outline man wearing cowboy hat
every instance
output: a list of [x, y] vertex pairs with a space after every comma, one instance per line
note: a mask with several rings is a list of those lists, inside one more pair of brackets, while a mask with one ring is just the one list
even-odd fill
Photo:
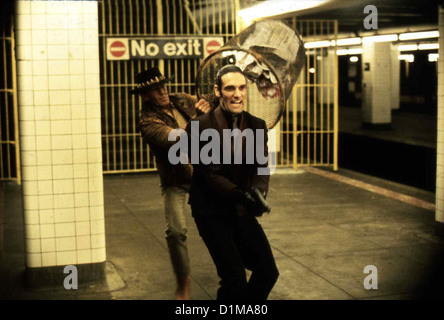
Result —
[[166, 83], [173, 79], [164, 76], [156, 66], [136, 75], [137, 87], [131, 92], [139, 95], [143, 102], [139, 123], [141, 134], [155, 156], [157, 168], [160, 178], [164, 209], [167, 227], [165, 233], [171, 259], [177, 281], [176, 300], [188, 300], [190, 293], [190, 266], [187, 245], [187, 231], [184, 213], [186, 202], [186, 197], [191, 179], [192, 170], [191, 165], [178, 164], [174, 165], [168, 161], [168, 150], [176, 142], [167, 140], [171, 130], [179, 128], [184, 129], [189, 121], [197, 116], [210, 111], [210, 104], [205, 100], [197, 101], [197, 98], [186, 93], [168, 94]]

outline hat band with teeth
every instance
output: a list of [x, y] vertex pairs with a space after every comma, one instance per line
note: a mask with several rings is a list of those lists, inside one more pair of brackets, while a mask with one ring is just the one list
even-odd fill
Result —
[[147, 70], [143, 71], [136, 75], [135, 80], [135, 88], [129, 92], [133, 94], [141, 93], [153, 87], [159, 86], [171, 81], [175, 77], [168, 77], [163, 75], [157, 67], [152, 67]]
[[139, 83], [138, 86], [140, 88], [142, 88], [153, 85], [154, 84], [159, 83], [167, 78], [163, 77], [165, 76], [158, 77], [156, 76], [155, 78], [147, 81], [143, 83]]

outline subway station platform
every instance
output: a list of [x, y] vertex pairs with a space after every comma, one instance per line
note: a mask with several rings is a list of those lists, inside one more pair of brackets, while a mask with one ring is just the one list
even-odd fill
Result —
[[343, 107], [339, 107], [338, 118], [339, 132], [363, 136], [405, 144], [435, 149], [437, 141], [437, 115], [432, 113], [406, 112], [401, 109], [392, 111], [391, 122], [388, 128], [371, 130], [363, 128], [362, 121], [362, 108], [358, 107]]
[[[269, 300], [375, 300], [444, 299], [444, 239], [435, 231], [434, 200], [433, 193], [342, 169], [336, 171], [326, 168], [302, 168], [295, 171], [291, 169], [280, 169], [271, 177], [269, 197], [273, 212], [260, 218], [260, 222], [269, 238], [281, 276], [269, 296]], [[174, 300], [175, 282], [164, 237], [164, 221], [158, 175], [148, 174], [108, 175], [104, 177], [106, 251], [107, 255], [105, 279], [98, 283], [81, 286], [76, 290], [65, 290], [63, 285], [29, 289], [24, 282], [24, 234], [20, 188], [13, 182], [3, 182], [1, 226], [0, 300], [40, 299], [77, 300]], [[191, 299], [196, 300], [215, 300], [219, 279], [208, 252], [198, 233], [188, 207], [187, 216], [192, 272], [192, 286]], [[369, 265], [375, 266], [377, 271], [377, 289], [366, 289], [363, 284], [368, 274], [363, 271]]]

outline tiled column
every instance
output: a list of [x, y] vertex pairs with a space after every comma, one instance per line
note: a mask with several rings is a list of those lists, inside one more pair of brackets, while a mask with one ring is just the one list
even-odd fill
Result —
[[323, 85], [323, 88], [319, 87], [317, 88], [318, 98], [318, 103], [322, 103], [326, 105], [332, 106], [334, 103], [334, 93], [333, 84], [335, 80], [335, 66], [336, 68], [335, 59], [335, 53], [336, 47], [325, 49], [327, 53], [321, 60], [317, 62], [319, 73], [316, 71], [318, 73], [316, 77], [318, 84]]
[[106, 259], [105, 244], [100, 109], [98, 30], [97, 1], [28, 1], [18, 0], [16, 4], [16, 47], [19, 115], [26, 249], [26, 266], [29, 273], [59, 272], [65, 265], [90, 265], [103, 266]]
[[398, 45], [392, 43], [391, 52], [391, 110], [399, 110], [400, 106], [400, 94], [401, 96], [400, 87], [400, 62], [398, 57], [399, 55]]
[[363, 63], [363, 97], [362, 102], [363, 117], [362, 121], [364, 127], [373, 128], [383, 128], [390, 127], [391, 121], [391, 43], [384, 42], [380, 43], [371, 42], [363, 44], [362, 65]]
[[438, 105], [437, 103], [438, 111], [438, 122], [437, 126], [438, 130], [437, 135], [437, 162], [436, 185], [436, 208], [435, 219], [440, 230], [444, 235], [444, 160], [444, 8], [440, 6], [439, 9], [439, 31], [440, 35], [439, 40], [438, 75]]

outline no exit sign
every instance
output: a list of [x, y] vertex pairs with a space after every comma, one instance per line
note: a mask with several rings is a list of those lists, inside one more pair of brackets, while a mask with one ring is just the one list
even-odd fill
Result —
[[219, 48], [223, 45], [223, 37], [175, 37], [173, 38], [107, 38], [107, 60], [114, 60], [150, 59], [173, 59], [196, 58], [204, 58]]

